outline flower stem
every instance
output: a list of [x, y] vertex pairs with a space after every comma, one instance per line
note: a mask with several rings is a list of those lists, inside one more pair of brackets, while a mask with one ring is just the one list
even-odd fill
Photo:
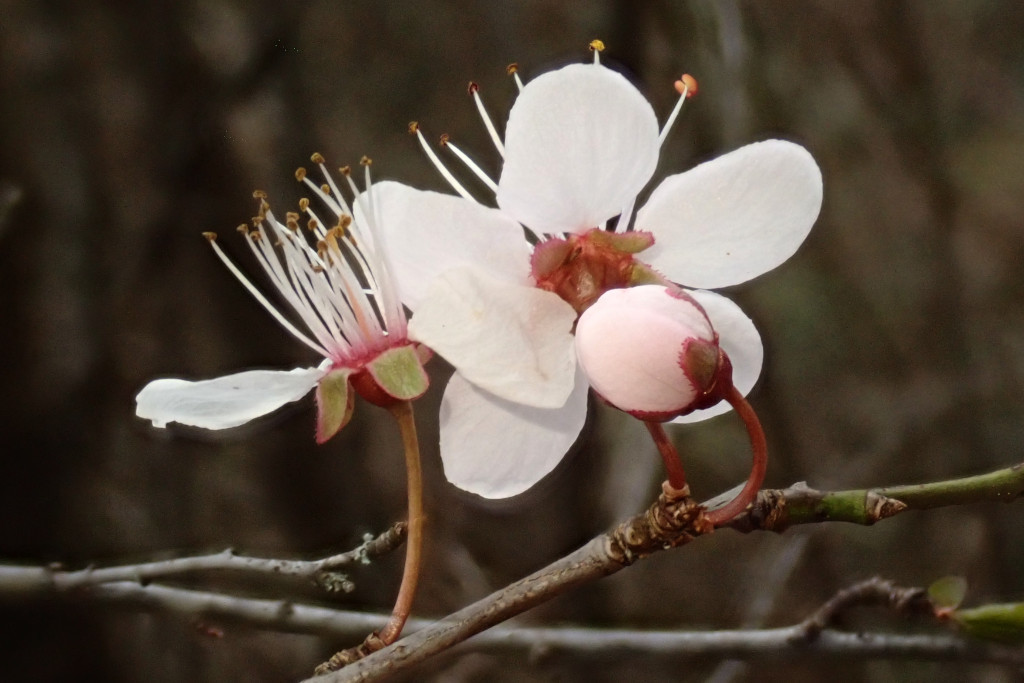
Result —
[[681, 460], [676, 449], [669, 439], [662, 424], [658, 422], [644, 421], [644, 422], [656, 445], [664, 463], [669, 484], [678, 491], [686, 488], [686, 477]]
[[386, 646], [397, 640], [410, 614], [418, 582], [421, 560], [424, 527], [422, 474], [418, 441], [411, 402], [403, 401], [392, 406], [391, 411], [399, 425], [404, 448], [407, 474], [408, 502], [408, 531], [405, 562], [401, 585], [391, 617], [379, 634], [380, 639]]
[[314, 673], [318, 675], [337, 670], [389, 645], [398, 639], [409, 617], [418, 582], [421, 562], [424, 526], [422, 473], [418, 440], [411, 401], [400, 401], [389, 408], [399, 425], [404, 449], [407, 473], [408, 503], [408, 527], [406, 541], [406, 558], [399, 592], [389, 620], [380, 631], [371, 633], [360, 645], [340, 651], [316, 668]]
[[751, 406], [734, 386], [730, 386], [729, 390], [725, 398], [744, 421], [749, 435], [753, 456], [752, 468], [746, 484], [737, 496], [723, 507], [707, 512], [706, 519], [717, 526], [729, 521], [745, 509], [756, 497], [765, 477], [767, 462], [767, 448], [766, 439], [759, 420]]

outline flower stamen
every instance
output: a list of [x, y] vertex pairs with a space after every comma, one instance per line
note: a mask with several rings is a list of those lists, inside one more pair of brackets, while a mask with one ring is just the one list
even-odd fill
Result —
[[491, 118], [488, 114], [484, 106], [482, 99], [479, 94], [479, 85], [471, 81], [468, 86], [468, 91], [472, 96], [482, 120], [499, 154], [504, 158], [504, 146], [502, 141]]
[[600, 39], [594, 39], [589, 44], [589, 49], [593, 52], [594, 58], [594, 65], [600, 65], [599, 53], [605, 49], [605, 44]]
[[448, 134], [442, 134], [439, 141], [439, 144], [453, 153], [471, 171], [493, 192], [497, 192], [498, 186], [496, 182], [490, 178], [482, 168], [452, 142]]
[[506, 73], [511, 76], [512, 76], [517, 86], [519, 92], [523, 91], [524, 85], [521, 79], [518, 74], [518, 63], [513, 62], [506, 67]]
[[679, 80], [675, 81], [674, 86], [676, 90], [680, 95], [671, 113], [665, 123], [659, 135], [658, 141], [660, 146], [663, 143], [677, 118], [682, 108], [684, 101], [697, 94], [698, 86], [696, 79], [688, 74], [683, 74]]
[[416, 135], [421, 146], [424, 151], [437, 170], [458, 194], [464, 198], [475, 203], [479, 203], [451, 173], [436, 155], [427, 142], [419, 126], [418, 122], [413, 121], [408, 125], [409, 132]]
[[[325, 358], [329, 356], [326, 350], [301, 332], [277, 310], [277, 309], [250, 281], [234, 264], [225, 254], [216, 242], [217, 234], [212, 232], [204, 232], [203, 236], [207, 239], [217, 256], [228, 269], [265, 309], [291, 334], [301, 342]], [[243, 224], [240, 228], [248, 232], [248, 227]]]

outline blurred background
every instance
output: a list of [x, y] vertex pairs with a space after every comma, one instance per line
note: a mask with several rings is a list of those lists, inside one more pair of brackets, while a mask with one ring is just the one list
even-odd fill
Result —
[[[801, 251], [781, 268], [730, 291], [762, 329], [768, 358], [752, 401], [765, 423], [772, 455], [767, 484], [853, 488], [974, 474], [1024, 460], [1024, 6], [1014, 0], [886, 2], [679, 0], [496, 3], [224, 0], [65, 2], [1, 1], [0, 9], [0, 422], [0, 560], [29, 563], [104, 564], [224, 549], [264, 556], [313, 558], [350, 548], [404, 516], [404, 469], [396, 429], [385, 411], [360, 402], [351, 425], [324, 447], [314, 445], [311, 398], [233, 435], [156, 430], [134, 416], [134, 394], [155, 376], [212, 377], [252, 367], [289, 368], [316, 362], [265, 314], [215, 258], [199, 233], [212, 229], [247, 271], [256, 272], [233, 228], [255, 212], [252, 189], [265, 189], [279, 209], [301, 197], [292, 172], [318, 150], [336, 167], [371, 155], [376, 176], [448, 191], [405, 129], [416, 118], [431, 138], [446, 131], [496, 175], [500, 166], [465, 88], [476, 80], [494, 119], [502, 121], [516, 91], [504, 68], [515, 60], [524, 79], [563, 64], [588, 60], [587, 42], [600, 37], [609, 46], [603, 61], [629, 74], [665, 119], [676, 97], [671, 82], [685, 70], [701, 85], [663, 149], [659, 175], [675, 172], [752, 141], [778, 136], [805, 144], [822, 167], [826, 193], [821, 217]], [[582, 588], [522, 617], [522, 623], [692, 629], [791, 624], [843, 586], [876, 574], [913, 586], [955, 573], [970, 580], [969, 602], [1024, 600], [1024, 515], [1018, 503], [909, 514], [871, 528], [836, 525], [746, 536], [724, 532]], [[434, 360], [430, 394], [416, 406], [424, 447], [430, 536], [416, 614], [439, 617], [533, 571], [649, 504], [663, 475], [641, 424], [598, 405], [572, 455], [533, 491], [508, 501], [486, 503], [445, 483], [436, 448], [436, 411], [448, 368]], [[6, 681], [289, 681], [303, 676], [344, 643], [225, 625], [222, 639], [181, 618], [88, 604], [0, 604], [0, 678]], [[1014, 680], [997, 667], [918, 663], [789, 661], [759, 664], [756, 671], [651, 656], [493, 655], [469, 647], [420, 668], [406, 680], [484, 681], [755, 680]], [[745, 478], [749, 457], [742, 424], [729, 416], [674, 431], [698, 496], [709, 497]], [[353, 573], [355, 593], [332, 597], [295, 584], [201, 578], [198, 584], [264, 597], [293, 597], [346, 608], [387, 612], [397, 589], [401, 552]], [[905, 632], [915, 626], [883, 617], [881, 625]]]

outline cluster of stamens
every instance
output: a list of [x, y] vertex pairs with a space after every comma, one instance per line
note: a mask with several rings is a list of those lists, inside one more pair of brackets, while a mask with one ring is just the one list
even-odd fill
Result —
[[[335, 219], [331, 228], [320, 218], [306, 197], [299, 201], [300, 212], [288, 211], [282, 222], [274, 216], [265, 192], [258, 190], [252, 194], [259, 202], [258, 212], [251, 222], [238, 227], [255, 257], [282, 297], [302, 321], [309, 334], [302, 332], [271, 303], [230, 260], [216, 242], [216, 233], [204, 233], [217, 255], [250, 292], [286, 330], [313, 350], [337, 363], [349, 363], [380, 351], [406, 336], [406, 319], [381, 254], [374, 243], [373, 210], [369, 170], [370, 160], [364, 157], [361, 163], [366, 169], [367, 192], [361, 194], [352, 178], [349, 166], [339, 170], [360, 210], [358, 219], [329, 172], [321, 155], [315, 153], [311, 159], [321, 170], [326, 182], [318, 186], [307, 175], [306, 169], [298, 168], [295, 178], [309, 187]], [[304, 230], [300, 223], [302, 214], [308, 216]]]

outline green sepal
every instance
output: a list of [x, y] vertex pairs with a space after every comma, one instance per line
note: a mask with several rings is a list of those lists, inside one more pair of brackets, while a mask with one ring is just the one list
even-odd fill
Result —
[[403, 345], [386, 350], [366, 364], [365, 368], [380, 388], [393, 398], [404, 401], [416, 399], [425, 393], [429, 385], [429, 380], [416, 349], [411, 345]]
[[956, 609], [962, 602], [967, 592], [967, 582], [965, 578], [958, 576], [946, 576], [935, 581], [928, 588], [928, 597], [934, 608], [951, 610]]
[[586, 233], [588, 239], [595, 244], [606, 246], [619, 252], [629, 254], [637, 254], [647, 249], [655, 243], [655, 239], [652, 233], [643, 231], [611, 232], [599, 229], [593, 229]]
[[992, 604], [970, 609], [954, 611], [951, 617], [956, 620], [967, 634], [977, 638], [1009, 644], [1024, 644], [1024, 603], [1007, 603], [1003, 604]]
[[629, 286], [636, 286], [653, 284], [671, 287], [675, 286], [669, 280], [648, 265], [638, 261], [634, 261], [631, 266], [629, 277]]
[[350, 419], [353, 411], [355, 394], [350, 385], [350, 380], [353, 370], [348, 368], [338, 368], [328, 372], [319, 382], [316, 391], [317, 414], [316, 441], [321, 444], [333, 437]]

